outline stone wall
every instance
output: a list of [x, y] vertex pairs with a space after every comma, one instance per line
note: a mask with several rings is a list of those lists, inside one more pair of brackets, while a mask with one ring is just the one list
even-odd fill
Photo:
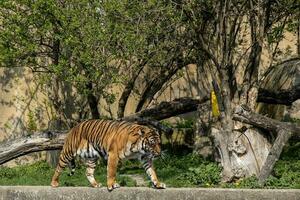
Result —
[[0, 200], [16, 199], [21, 200], [25, 200], [29, 199], [34, 200], [41, 200], [45, 199], [50, 200], [74, 200], [78, 199], [93, 200], [99, 199], [114, 200], [120, 200], [124, 199], [137, 200], [160, 199], [171, 200], [191, 200], [189, 199], [198, 200], [222, 200], [226, 199], [237, 200], [258, 199], [269, 200], [300, 200], [300, 190], [284, 190], [248, 189], [231, 189], [201, 188], [173, 188], [162, 190], [157, 190], [149, 188], [138, 187], [132, 188], [120, 188], [108, 193], [107, 188], [68, 187], [56, 188], [37, 186], [0, 186]]

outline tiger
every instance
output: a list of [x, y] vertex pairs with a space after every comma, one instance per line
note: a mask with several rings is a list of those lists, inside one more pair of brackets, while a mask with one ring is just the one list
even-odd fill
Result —
[[83, 160], [86, 166], [86, 176], [89, 182], [92, 187], [101, 187], [101, 184], [96, 181], [94, 177], [94, 173], [97, 161], [101, 157], [107, 160], [107, 188], [109, 192], [121, 186], [116, 181], [117, 164], [124, 159], [139, 159], [145, 171], [151, 181], [153, 188], [160, 189], [165, 189], [166, 185], [158, 180], [156, 173], [153, 166], [153, 162], [154, 158], [160, 156], [161, 152], [161, 144], [160, 134], [153, 128], [147, 126], [125, 121], [96, 119], [81, 122], [71, 129], [67, 134], [63, 148], [60, 154], [58, 163], [51, 181], [51, 187], [59, 187], [59, 176], [67, 165], [71, 171], [70, 176], [75, 172], [75, 158], [78, 157]]

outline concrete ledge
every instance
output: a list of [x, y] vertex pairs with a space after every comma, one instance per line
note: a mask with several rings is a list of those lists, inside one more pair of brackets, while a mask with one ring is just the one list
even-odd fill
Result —
[[54, 188], [42, 186], [0, 186], [0, 200], [12, 199], [17, 200], [29, 199], [36, 200], [71, 200], [75, 199], [94, 200], [105, 199], [118, 200], [123, 199], [138, 200], [155, 199], [178, 200], [188, 200], [192, 199], [203, 200], [219, 200], [223, 199], [242, 200], [250, 200], [254, 199], [265, 200], [300, 200], [300, 190], [288, 189], [290, 190], [284, 190], [246, 189], [222, 189], [190, 188], [171, 188], [163, 190], [157, 190], [150, 188], [139, 187], [131, 188], [127, 188], [125, 187], [117, 189], [112, 192], [108, 192], [104, 187], [99, 189], [84, 187], [64, 187]]

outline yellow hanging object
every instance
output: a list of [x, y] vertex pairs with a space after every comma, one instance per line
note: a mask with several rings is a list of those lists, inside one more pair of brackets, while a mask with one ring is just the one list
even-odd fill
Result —
[[211, 94], [211, 99], [212, 113], [213, 117], [218, 117], [220, 116], [220, 112], [217, 99], [216, 95], [214, 91], [212, 91]]

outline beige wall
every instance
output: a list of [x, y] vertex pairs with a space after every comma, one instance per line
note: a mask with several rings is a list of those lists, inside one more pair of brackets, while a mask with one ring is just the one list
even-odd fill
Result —
[[6, 138], [17, 137], [17, 136], [25, 134], [28, 128], [29, 121], [28, 116], [29, 112], [33, 113], [33, 118], [36, 122], [37, 129], [42, 129], [46, 127], [48, 118], [44, 104], [47, 99], [42, 93], [36, 80], [31, 73], [23, 68], [15, 68], [11, 69], [5, 68], [0, 68], [0, 85], [1, 89], [0, 98], [0, 141]]

